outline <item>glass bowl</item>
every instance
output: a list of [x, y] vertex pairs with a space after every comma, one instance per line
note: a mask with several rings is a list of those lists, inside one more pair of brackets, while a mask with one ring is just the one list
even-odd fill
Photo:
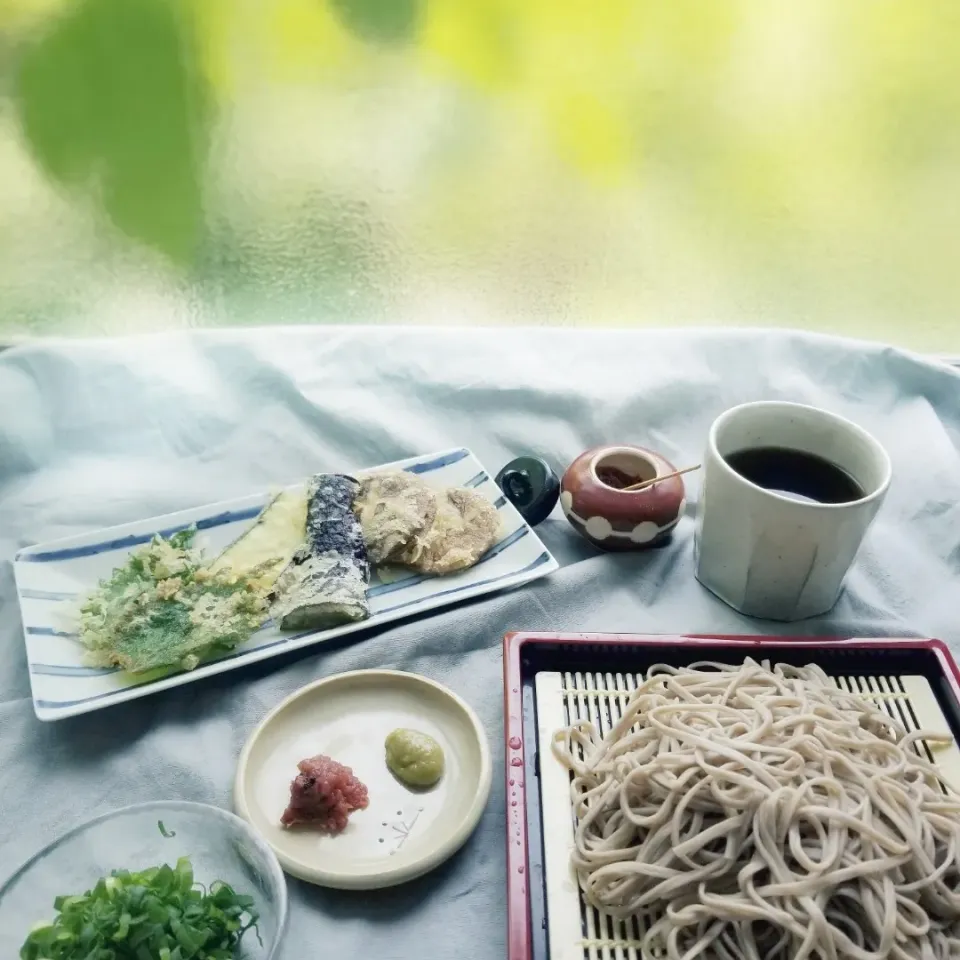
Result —
[[54, 919], [54, 898], [66, 894], [80, 894], [92, 888], [99, 879], [118, 869], [140, 870], [166, 863], [173, 867], [182, 855], [190, 858], [196, 881], [208, 885], [218, 879], [233, 886], [238, 893], [252, 895], [259, 913], [258, 929], [262, 945], [252, 930], [244, 936], [239, 957], [243, 960], [272, 960], [277, 957], [287, 920], [287, 895], [285, 878], [272, 850], [242, 819], [220, 808], [194, 802], [156, 801], [121, 808], [80, 825], [39, 851], [0, 887], [0, 957], [14, 959], [34, 924]]

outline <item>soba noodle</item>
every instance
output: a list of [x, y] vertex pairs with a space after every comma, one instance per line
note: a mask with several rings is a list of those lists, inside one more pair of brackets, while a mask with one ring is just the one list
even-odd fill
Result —
[[555, 734], [553, 751], [572, 772], [572, 796], [577, 822], [572, 862], [587, 902], [612, 916], [645, 918], [641, 957], [675, 960], [939, 960], [960, 957], [960, 799], [940, 783], [934, 766], [919, 756], [914, 741], [939, 737], [928, 733], [906, 733], [903, 727], [873, 704], [840, 689], [818, 668], [748, 662], [741, 667], [703, 663], [680, 669], [659, 665], [651, 668], [620, 719], [603, 739], [590, 722], [577, 722]]

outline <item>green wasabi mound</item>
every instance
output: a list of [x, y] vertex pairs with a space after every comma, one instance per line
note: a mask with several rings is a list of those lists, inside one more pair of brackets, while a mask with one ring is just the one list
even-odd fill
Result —
[[435, 739], [419, 731], [401, 728], [395, 730], [388, 735], [385, 741], [386, 764], [393, 774], [406, 785], [417, 787], [430, 787], [437, 783], [443, 775], [445, 763], [442, 749]]

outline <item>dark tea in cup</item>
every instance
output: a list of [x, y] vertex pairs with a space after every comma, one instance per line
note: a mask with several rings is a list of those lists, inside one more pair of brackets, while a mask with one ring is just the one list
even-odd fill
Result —
[[867, 494], [854, 477], [841, 466], [816, 454], [786, 447], [758, 446], [741, 449], [723, 456], [729, 466], [745, 479], [758, 486], [778, 494], [807, 503], [836, 504], [850, 503], [863, 498]]

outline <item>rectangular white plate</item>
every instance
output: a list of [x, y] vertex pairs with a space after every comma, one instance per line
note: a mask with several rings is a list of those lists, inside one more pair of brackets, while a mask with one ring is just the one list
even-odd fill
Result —
[[15, 558], [14, 567], [23, 624], [34, 706], [40, 720], [56, 720], [106, 707], [339, 636], [419, 614], [544, 576], [558, 568], [557, 562], [469, 450], [462, 448], [371, 468], [411, 471], [436, 487], [459, 486], [471, 487], [495, 504], [502, 518], [503, 537], [474, 567], [452, 576], [432, 577], [406, 572], [384, 581], [374, 572], [368, 592], [372, 614], [367, 620], [327, 630], [290, 633], [266, 626], [238, 648], [189, 672], [155, 671], [141, 675], [84, 665], [84, 649], [76, 637], [76, 603], [126, 561], [130, 551], [160, 533], [166, 536], [195, 524], [198, 529], [197, 543], [211, 559], [248, 528], [271, 497], [266, 493], [112, 527], [23, 549]]

